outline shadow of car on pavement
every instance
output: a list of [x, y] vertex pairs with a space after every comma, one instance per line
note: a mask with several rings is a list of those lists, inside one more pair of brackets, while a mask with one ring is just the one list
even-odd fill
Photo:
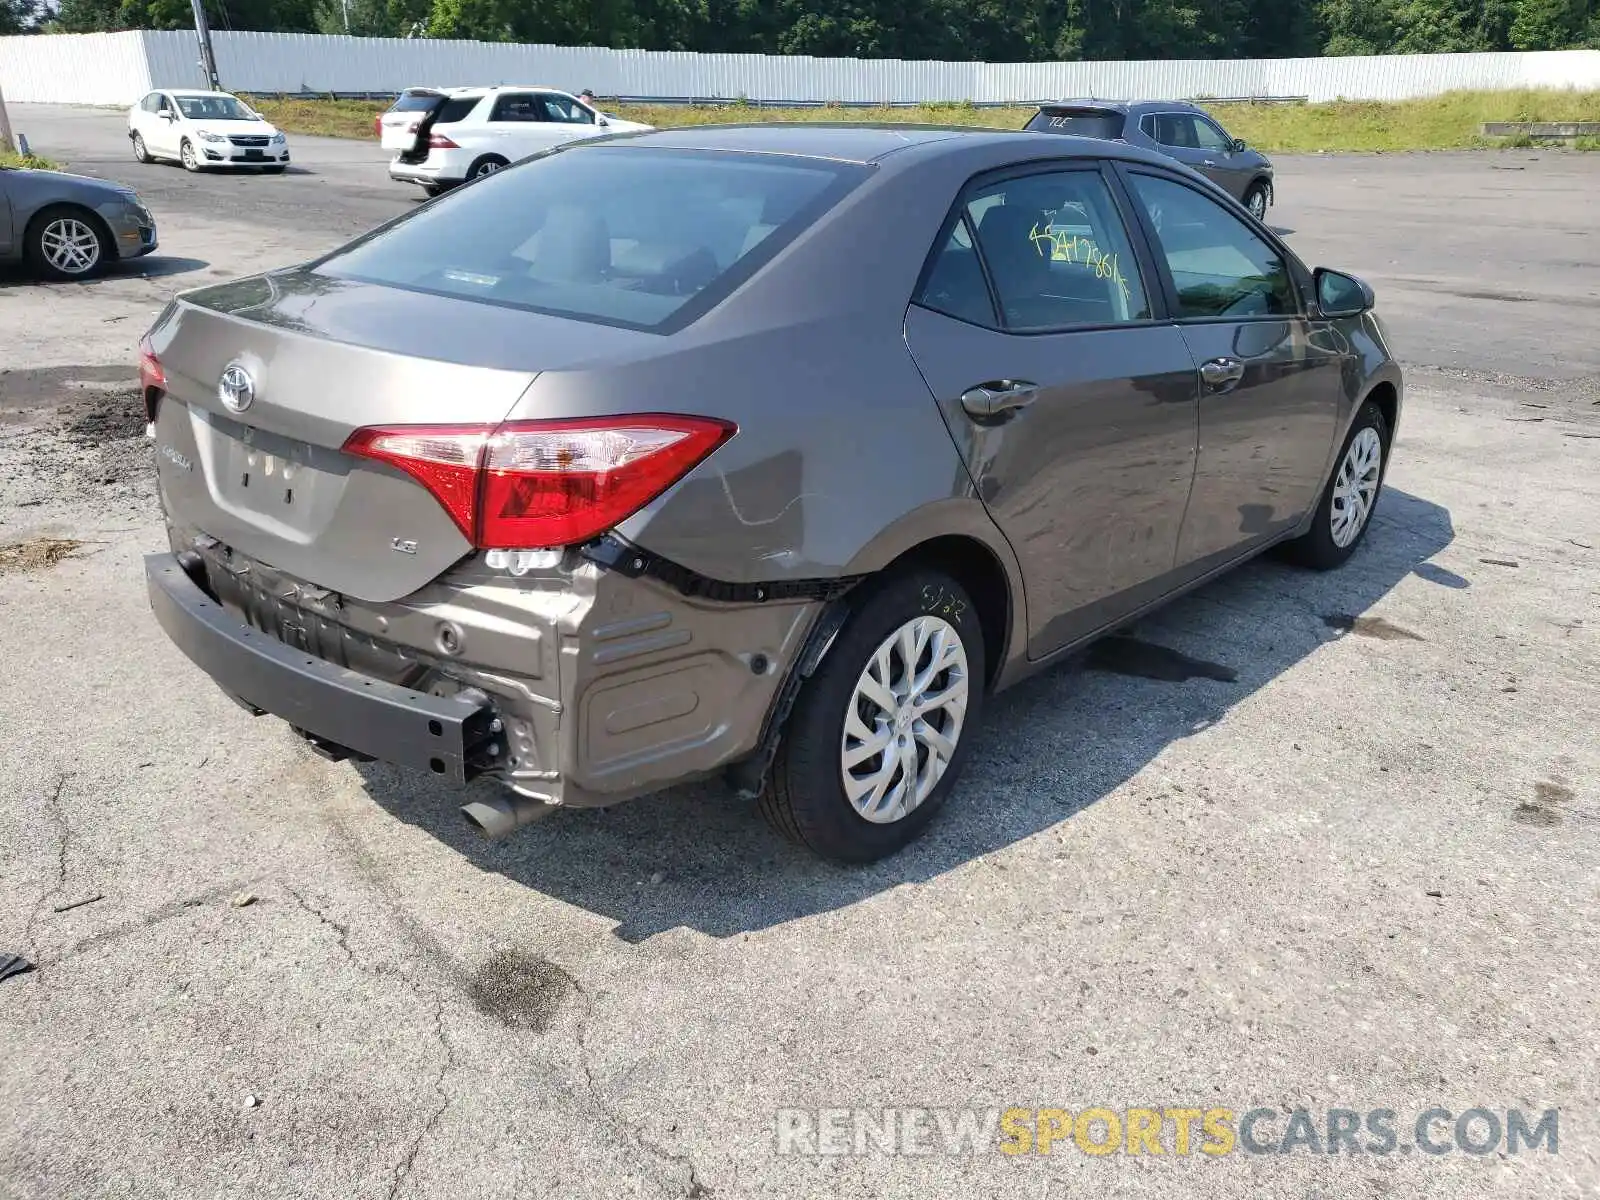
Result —
[[144, 257], [119, 260], [108, 263], [100, 274], [81, 280], [45, 280], [38, 277], [26, 264], [16, 263], [0, 264], [0, 288], [27, 286], [52, 287], [94, 286], [131, 278], [162, 278], [191, 273], [210, 267], [210, 262], [186, 257], [164, 256], [157, 253]]
[[681, 925], [719, 939], [846, 907], [897, 886], [922, 882], [1063, 823], [1127, 781], [1172, 743], [1213, 726], [1242, 701], [1357, 624], [1357, 619], [1411, 574], [1453, 587], [1425, 564], [1455, 537], [1450, 514], [1436, 504], [1391, 488], [1385, 490], [1367, 541], [1342, 569], [1322, 575], [1287, 565], [1268, 554], [1140, 621], [1137, 629], [1100, 643], [1074, 665], [1046, 671], [990, 701], [961, 782], [926, 835], [893, 858], [866, 867], [840, 867], [819, 860], [770, 831], [755, 809], [718, 782], [686, 785], [605, 810], [565, 810], [500, 842], [485, 841], [457, 812], [463, 798], [424, 777], [373, 763], [357, 767], [377, 803], [441, 840], [483, 869], [617, 922], [615, 935], [632, 943]]

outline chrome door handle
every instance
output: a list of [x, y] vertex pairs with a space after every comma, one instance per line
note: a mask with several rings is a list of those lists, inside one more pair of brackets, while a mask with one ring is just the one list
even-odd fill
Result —
[[1009, 419], [1010, 415], [1032, 403], [1037, 395], [1037, 385], [1028, 381], [1002, 380], [978, 385], [964, 392], [960, 398], [963, 409], [973, 420], [981, 423]]
[[1245, 369], [1244, 364], [1235, 359], [1223, 357], [1206, 361], [1200, 368], [1202, 379], [1208, 387], [1219, 388], [1238, 383], [1242, 379]]

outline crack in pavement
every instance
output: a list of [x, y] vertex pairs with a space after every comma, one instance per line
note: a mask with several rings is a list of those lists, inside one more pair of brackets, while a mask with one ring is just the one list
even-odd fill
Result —
[[455, 1051], [447, 1034], [444, 1022], [445, 998], [441, 993], [436, 999], [434, 1033], [445, 1055], [434, 1081], [434, 1088], [439, 1098], [439, 1103], [394, 1169], [394, 1179], [387, 1195], [387, 1200], [395, 1200], [409, 1176], [422, 1147], [435, 1131], [452, 1101], [445, 1086], [445, 1079], [457, 1064]]
[[365, 974], [397, 979], [419, 998], [431, 996], [435, 1007], [432, 1033], [444, 1054], [432, 1084], [439, 1101], [393, 1168], [393, 1177], [386, 1200], [394, 1200], [401, 1192], [423, 1147], [437, 1129], [453, 1100], [445, 1085], [446, 1078], [458, 1065], [456, 1052], [446, 1030], [444, 1015], [449, 993], [447, 989], [429, 988], [400, 969], [392, 972], [362, 962], [349, 945], [350, 926], [335, 919], [309, 901], [297, 889], [285, 888], [298, 907], [335, 933], [339, 949], [355, 969]]
[[673, 1180], [681, 1190], [677, 1193], [689, 1200], [712, 1197], [713, 1191], [700, 1181], [696, 1165], [688, 1155], [661, 1147], [645, 1136], [643, 1125], [631, 1125], [615, 1112], [602, 1096], [592, 1068], [588, 1043], [588, 1025], [594, 1013], [594, 998], [575, 976], [557, 964], [550, 964], [564, 975], [583, 1002], [583, 1013], [576, 1023], [575, 1040], [578, 1051], [578, 1064], [583, 1074], [591, 1105], [614, 1132], [626, 1138], [657, 1162], [686, 1168], [688, 1177], [686, 1181]]
[[313, 905], [299, 892], [292, 888], [286, 888], [287, 893], [293, 898], [298, 906], [321, 923], [336, 932], [338, 946], [350, 962], [360, 970], [366, 971], [369, 969], [359, 962], [348, 944], [349, 926], [335, 920]]
[[24, 928], [23, 943], [35, 959], [39, 957], [34, 940], [36, 924], [47, 902], [53, 897], [62, 893], [65, 887], [72, 830], [61, 804], [61, 796], [70, 775], [62, 772], [57, 778], [47, 808], [58, 829], [56, 878], [53, 883], [40, 894], [31, 909]]

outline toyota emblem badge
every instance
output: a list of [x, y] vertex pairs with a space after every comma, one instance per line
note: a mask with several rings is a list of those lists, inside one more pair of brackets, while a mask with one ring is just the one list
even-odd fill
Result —
[[248, 371], [242, 366], [236, 363], [228, 366], [221, 375], [218, 387], [218, 394], [223, 406], [234, 412], [242, 412], [250, 406], [255, 396], [255, 383]]

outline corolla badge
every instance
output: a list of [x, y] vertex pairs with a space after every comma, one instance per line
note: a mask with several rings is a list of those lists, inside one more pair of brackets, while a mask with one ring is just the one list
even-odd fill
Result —
[[224, 406], [235, 413], [242, 412], [250, 406], [255, 397], [255, 383], [249, 372], [241, 364], [233, 363], [224, 370], [218, 383], [218, 396]]

